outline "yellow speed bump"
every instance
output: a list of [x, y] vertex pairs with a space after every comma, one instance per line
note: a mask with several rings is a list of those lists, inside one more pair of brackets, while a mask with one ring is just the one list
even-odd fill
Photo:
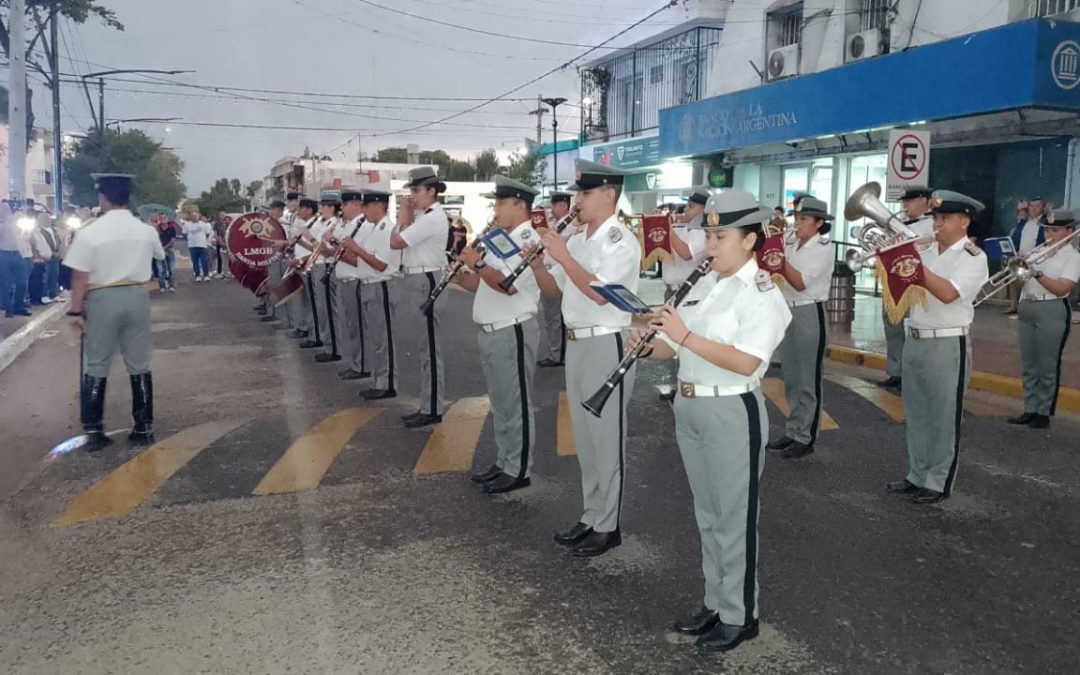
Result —
[[428, 440], [414, 468], [414, 475], [423, 475], [447, 472], [464, 472], [470, 467], [480, 435], [490, 409], [490, 404], [487, 396], [459, 399], [448, 409], [443, 418], [443, 422], [435, 428]]

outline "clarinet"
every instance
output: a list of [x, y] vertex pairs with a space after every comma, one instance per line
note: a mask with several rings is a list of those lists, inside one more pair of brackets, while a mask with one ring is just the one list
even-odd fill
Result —
[[[326, 279], [333, 273], [345, 252], [345, 247], [335, 240], [332, 239], [330, 243], [333, 246], [339, 247], [334, 256], [330, 259], [326, 269], [327, 274]], [[360, 228], [366, 221], [365, 217], [361, 217], [358, 223], [348, 238], [354, 238]]]
[[[498, 284], [503, 291], [507, 291], [512, 287], [516, 280], [544, 250], [544, 243], [539, 243], [530, 253], [523, 257], [515, 269]], [[555, 225], [554, 230], [556, 234], [561, 234], [577, 216], [580, 210], [579, 206], [575, 206], [566, 216]]]
[[[626, 374], [639, 358], [645, 356], [650, 348], [650, 343], [658, 334], [658, 329], [653, 329], [644, 335], [642, 339], [632, 352], [627, 353], [618, 365], [609, 375], [601, 387], [588, 399], [582, 402], [582, 407], [595, 416], [600, 417], [607, 401], [615, 389], [619, 386]], [[710, 271], [711, 257], [707, 257], [698, 265], [680, 286], [668, 304], [676, 307], [682, 302], [699, 279]]]
[[[425, 315], [431, 312], [436, 301], [443, 291], [448, 287], [452, 280], [461, 270], [465, 266], [464, 262], [458, 259], [449, 268], [444, 274], [437, 285], [431, 290], [427, 298], [419, 309]], [[485, 248], [483, 244], [483, 237], [489, 233], [496, 227], [494, 217], [472, 243], [470, 246], [478, 252], [483, 253]]]

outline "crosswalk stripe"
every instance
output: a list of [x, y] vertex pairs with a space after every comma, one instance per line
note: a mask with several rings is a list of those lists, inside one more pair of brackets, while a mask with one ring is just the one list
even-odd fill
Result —
[[902, 422], [905, 418], [901, 397], [886, 390], [869, 381], [856, 377], [837, 374], [831, 374], [826, 376], [828, 380], [846, 388], [868, 401], [883, 411], [895, 422]]
[[557, 420], [557, 456], [575, 456], [577, 453], [573, 433], [571, 414], [566, 391], [559, 393]]
[[307, 431], [295, 440], [254, 489], [252, 494], [257, 496], [305, 491], [316, 488], [335, 459], [358, 430], [381, 413], [383, 408], [353, 408], [335, 412]]
[[104, 518], [124, 515], [153, 494], [171, 476], [210, 444], [248, 421], [247, 419], [233, 419], [206, 423], [185, 429], [151, 446], [109, 474], [71, 501], [66, 509], [53, 521], [52, 526], [64, 526]]
[[[763, 394], [786, 416], [790, 415], [790, 406], [786, 398], [783, 382], [780, 378], [764, 378], [761, 384]], [[822, 411], [820, 429], [823, 431], [840, 429], [838, 423], [823, 409]]]
[[462, 472], [468, 470], [471, 465], [475, 449], [490, 409], [488, 396], [480, 396], [458, 400], [444, 413], [443, 421], [431, 434], [414, 468], [414, 475], [422, 475], [447, 472]]

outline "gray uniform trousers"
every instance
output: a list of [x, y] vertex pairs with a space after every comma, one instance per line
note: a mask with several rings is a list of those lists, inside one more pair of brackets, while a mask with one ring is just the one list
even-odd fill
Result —
[[886, 374], [890, 377], [902, 377], [902, 356], [906, 333], [904, 321], [909, 314], [905, 314], [898, 324], [891, 324], [883, 306], [882, 311], [882, 318], [886, 343]]
[[[313, 324], [308, 291], [306, 287], [307, 282], [305, 279], [305, 287], [291, 299], [287, 302], [288, 308], [289, 323], [293, 328], [311, 333], [313, 329]], [[313, 335], [309, 336], [313, 339]]]
[[758, 585], [757, 581], [759, 488], [764, 456], [763, 452], [768, 426], [767, 414], [761, 390], [740, 395], [689, 399], [677, 394], [675, 401], [676, 437], [693, 496], [695, 516], [701, 540], [703, 570], [705, 582], [704, 606], [719, 613], [721, 622], [733, 625], [747, 625], [757, 618]]
[[373, 389], [397, 390], [397, 369], [393, 328], [395, 310], [393, 297], [396, 280], [363, 284], [361, 289], [363, 330], [366, 349], [366, 365], [370, 368], [373, 378]]
[[421, 370], [419, 410], [425, 414], [442, 415], [445, 406], [444, 365], [439, 340], [439, 329], [441, 316], [447, 302], [446, 293], [441, 294], [429, 314], [425, 315], [419, 309], [439, 281], [433, 272], [407, 274], [398, 282], [400, 303], [404, 313], [398, 315], [407, 317], [406, 330], [413, 331], [420, 336], [420, 366]]
[[339, 351], [348, 367], [357, 372], [362, 372], [366, 370], [362, 312], [360, 283], [358, 279], [346, 279], [334, 278], [332, 281], [335, 313], [334, 315]]
[[1070, 332], [1071, 310], [1067, 299], [1021, 300], [1019, 306], [1019, 338], [1022, 361], [1022, 372], [1025, 412], [1048, 416], [1055, 415], [1060, 381], [1061, 357]]
[[790, 307], [792, 318], [780, 348], [785, 394], [791, 410], [786, 422], [785, 434], [788, 438], [806, 444], [816, 443], [821, 418], [823, 361], [827, 342], [827, 326], [824, 310], [824, 303], [818, 303]]
[[490, 332], [479, 331], [477, 339], [483, 371], [488, 388], [497, 452], [496, 464], [504, 473], [519, 479], [529, 478], [532, 468], [536, 433], [533, 406], [533, 380], [539, 335], [539, 322], [533, 317], [522, 323]]
[[611, 532], [619, 528], [625, 471], [624, 464], [627, 425], [626, 411], [634, 385], [636, 365], [629, 370], [604, 407], [601, 419], [597, 418], [583, 408], [581, 404], [595, 393], [623, 358], [623, 341], [621, 332], [575, 340], [568, 340], [566, 355], [566, 389], [581, 476], [583, 497], [583, 514], [579, 520], [599, 532]]
[[133, 285], [101, 288], [89, 291], [85, 299], [86, 327], [84, 338], [84, 374], [100, 378], [107, 378], [113, 356], [119, 349], [129, 375], [138, 375], [150, 372], [152, 349], [150, 304], [147, 292], [142, 283]]
[[950, 494], [954, 483], [958, 464], [960, 430], [963, 413], [963, 400], [969, 380], [971, 360], [970, 344], [966, 336], [936, 338], [906, 339], [903, 356], [904, 383], [902, 397], [905, 416], [909, 466], [907, 480], [916, 486]]
[[331, 341], [330, 336], [327, 294], [330, 289], [324, 281], [325, 275], [325, 264], [317, 264], [312, 269], [309, 280], [314, 290], [314, 301], [317, 305], [314, 314], [318, 319], [318, 331], [321, 341], [329, 347]]
[[554, 298], [542, 298], [541, 302], [543, 318], [543, 326], [546, 339], [545, 350], [539, 360], [547, 359], [561, 363], [565, 361], [566, 336], [561, 307], [561, 297]]
[[[267, 269], [268, 277], [268, 284], [276, 283], [280, 279], [284, 272], [284, 263], [279, 260], [270, 264]], [[285, 318], [284, 308], [276, 308], [269, 295], [263, 297], [263, 303], [267, 310], [267, 315], [275, 317], [279, 319]]]

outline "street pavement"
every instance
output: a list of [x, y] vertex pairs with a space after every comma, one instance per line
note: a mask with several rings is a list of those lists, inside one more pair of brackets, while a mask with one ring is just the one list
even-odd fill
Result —
[[[599, 559], [576, 560], [551, 541], [551, 534], [578, 517], [581, 493], [560, 368], [537, 370], [537, 456], [532, 487], [503, 496], [483, 496], [466, 479], [470, 469], [488, 467], [495, 451], [466, 293], [451, 291], [444, 332], [449, 413], [438, 428], [406, 431], [398, 416], [416, 409], [418, 336], [397, 331], [404, 380], [399, 398], [376, 406], [356, 398], [361, 386], [334, 377], [343, 364], [313, 364], [312, 353], [255, 319], [252, 296], [230, 281], [194, 285], [184, 274], [177, 294], [153, 295], [157, 445], [140, 451], [124, 441], [130, 423], [128, 382], [118, 358], [108, 385], [107, 426], [118, 442], [96, 455], [48, 451], [77, 432], [77, 338], [60, 323], [0, 375], [3, 471], [0, 477], [0, 673], [598, 673], [877, 673], [1077, 673], [1080, 662], [1080, 517], [1077, 415], [1058, 415], [1047, 432], [1013, 428], [1003, 418], [1020, 411], [1019, 401], [973, 394], [968, 402], [956, 494], [939, 505], [919, 507], [884, 493], [883, 484], [904, 477], [906, 458], [900, 399], [872, 385], [880, 373], [828, 362], [825, 387], [826, 426], [814, 455], [799, 461], [767, 456], [761, 490], [761, 637], [724, 656], [699, 657], [690, 641], [667, 633], [667, 625], [701, 605], [700, 552], [687, 482], [674, 441], [672, 410], [656, 396], [667, 375], [662, 364], [643, 363], [631, 407], [622, 546]], [[785, 406], [777, 369], [766, 383], [772, 434], [780, 434]]]

